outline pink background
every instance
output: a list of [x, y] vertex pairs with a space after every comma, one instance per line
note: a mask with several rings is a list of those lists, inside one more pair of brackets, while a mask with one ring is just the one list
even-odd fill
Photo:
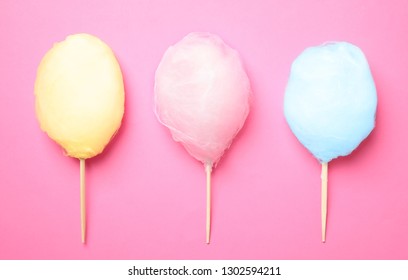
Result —
[[[408, 154], [408, 93], [408, 2], [404, 0], [392, 1], [345, 0], [249, 1], [117, 1], [30, 1], [2, 0], [0, 4], [0, 154], [0, 259], [408, 259], [408, 168], [405, 160]], [[166, 48], [191, 31], [208, 31], [218, 34], [231, 46], [239, 51], [251, 80], [254, 93], [252, 110], [244, 128], [213, 174], [213, 216], [212, 245], [205, 245], [205, 176], [203, 166], [172, 140], [169, 132], [157, 121], [153, 111], [154, 72]], [[117, 56], [123, 71], [126, 90], [126, 113], [120, 132], [103, 154], [87, 162], [88, 245], [83, 246], [80, 241], [79, 189], [79, 161], [64, 156], [61, 149], [40, 130], [35, 116], [33, 87], [37, 67], [42, 57], [54, 42], [63, 40], [67, 35], [81, 32], [94, 34], [109, 44]], [[299, 143], [288, 128], [283, 115], [283, 97], [291, 63], [304, 48], [334, 40], [344, 40], [358, 45], [366, 53], [377, 87], [379, 100], [377, 126], [371, 135], [351, 156], [333, 161], [329, 166], [329, 204], [327, 244], [320, 243], [320, 165]]]

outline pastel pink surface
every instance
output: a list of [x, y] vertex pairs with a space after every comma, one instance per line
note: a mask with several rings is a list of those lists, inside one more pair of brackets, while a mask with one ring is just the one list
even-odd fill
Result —
[[[408, 2], [399, 0], [388, 3], [384, 1], [214, 1], [149, 1], [0, 1], [0, 33], [2, 45], [0, 51], [0, 153], [0, 259], [408, 259], [408, 178], [406, 164], [408, 153], [407, 110], [408, 66]], [[180, 145], [175, 144], [166, 129], [159, 124], [153, 112], [154, 73], [166, 48], [191, 31], [208, 31], [219, 35], [226, 43], [239, 52], [251, 81], [253, 96], [250, 113], [244, 127], [213, 173], [213, 201], [212, 244], [205, 245], [205, 175], [201, 164], [189, 156]], [[41, 131], [35, 117], [33, 88], [37, 67], [42, 57], [54, 42], [63, 40], [67, 35], [80, 32], [92, 33], [110, 45], [120, 62], [125, 79], [126, 103], [124, 122], [117, 136], [103, 154], [87, 162], [88, 245], [83, 246], [80, 241], [79, 187], [79, 164], [77, 160], [65, 157], [60, 148]], [[360, 47], [366, 54], [377, 86], [379, 102], [376, 128], [366, 141], [350, 156], [333, 161], [329, 167], [329, 196], [327, 244], [320, 243], [320, 166], [290, 132], [283, 115], [283, 97], [291, 62], [305, 47], [332, 40], [348, 41]]]

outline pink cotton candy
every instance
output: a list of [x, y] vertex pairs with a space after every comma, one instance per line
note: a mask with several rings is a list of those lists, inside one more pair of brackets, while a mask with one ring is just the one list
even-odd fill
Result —
[[171, 47], [166, 51], [156, 72], [155, 81], [155, 92], [156, 114], [161, 123], [169, 128], [175, 141], [180, 142], [193, 157], [207, 165], [211, 166], [217, 163], [225, 151], [231, 144], [233, 139], [243, 126], [249, 112], [250, 83], [237, 52], [225, 44], [218, 36], [208, 33], [190, 33], [179, 42]]

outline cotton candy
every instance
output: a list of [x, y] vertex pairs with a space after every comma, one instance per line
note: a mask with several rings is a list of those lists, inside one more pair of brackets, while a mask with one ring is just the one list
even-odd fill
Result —
[[124, 111], [124, 88], [122, 74], [118, 63], [111, 49], [98, 38], [88, 34], [76, 34], [67, 37], [64, 41], [55, 44], [44, 56], [38, 68], [35, 84], [35, 100], [36, 114], [42, 130], [46, 132], [48, 136], [62, 146], [68, 156], [78, 158], [80, 163], [80, 196], [81, 218], [81, 240], [85, 245], [86, 239], [86, 222], [85, 160], [101, 153], [120, 127]]
[[320, 162], [328, 162], [335, 158], [348, 155], [368, 136], [374, 127], [377, 103], [376, 88], [366, 59], [363, 53], [358, 47], [346, 42], [336, 42], [308, 48], [301, 53], [292, 64], [291, 71], [284, 98], [284, 113], [287, 121], [292, 131], [298, 139]]
[[237, 52], [225, 44], [218, 36], [208, 33], [191, 33], [166, 51], [157, 69], [155, 77], [155, 112], [161, 123], [168, 127], [175, 141], [180, 142], [193, 157], [207, 165], [212, 165], [217, 163], [243, 125], [247, 117], [249, 110], [250, 83]]
[[36, 108], [37, 117], [41, 127], [50, 137], [63, 147], [67, 155], [78, 158], [86, 159], [101, 153], [120, 126], [124, 111], [124, 88], [122, 74], [118, 63], [111, 49], [99, 39], [89, 34], [75, 34], [67, 37], [65, 41], [56, 44], [46, 54], [39, 65], [35, 84]]

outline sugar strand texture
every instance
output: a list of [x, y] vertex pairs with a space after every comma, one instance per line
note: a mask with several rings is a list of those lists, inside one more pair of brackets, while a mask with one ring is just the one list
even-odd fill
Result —
[[75, 34], [67, 37], [64, 41], [56, 43], [46, 54], [39, 65], [35, 84], [36, 110], [37, 118], [43, 131], [56, 142], [63, 147], [68, 156], [84, 159], [90, 158], [101, 153], [120, 127], [124, 111], [124, 85], [120, 66], [109, 46], [96, 37], [88, 34]]
[[365, 56], [361, 50], [356, 46], [346, 42], [332, 42], [320, 46], [307, 48], [293, 61], [284, 99], [284, 113], [287, 121], [292, 131], [298, 139], [320, 162], [328, 162], [335, 158], [348, 155], [367, 137], [374, 128], [377, 104], [377, 97], [375, 85]]
[[231, 144], [234, 138], [243, 126], [249, 112], [250, 83], [237, 52], [225, 44], [218, 36], [208, 33], [190, 33], [180, 41], [167, 49], [157, 69], [155, 77], [155, 111], [159, 121], [169, 129], [174, 140], [181, 143], [192, 156], [207, 165], [212, 165], [217, 163], [225, 151]]

